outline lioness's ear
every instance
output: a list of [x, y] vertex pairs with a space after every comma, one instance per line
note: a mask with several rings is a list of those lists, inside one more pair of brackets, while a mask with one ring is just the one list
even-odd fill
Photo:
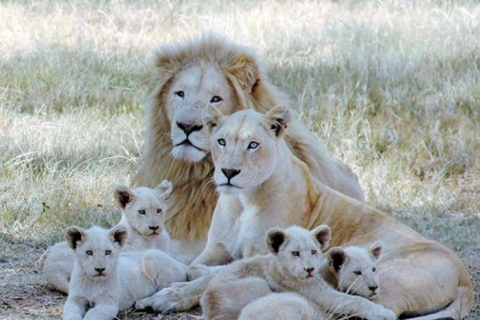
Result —
[[343, 249], [339, 247], [334, 247], [329, 250], [326, 254], [329, 266], [332, 270], [338, 273], [343, 266], [348, 260], [348, 257], [344, 249]]
[[85, 231], [84, 229], [76, 226], [72, 226], [66, 229], [65, 236], [68, 246], [75, 250], [80, 243], [84, 241], [86, 236]]
[[244, 90], [248, 93], [251, 93], [253, 89], [258, 83], [260, 80], [260, 69], [258, 63], [253, 55], [252, 55], [245, 52], [241, 53], [234, 53], [230, 54], [221, 66], [224, 71], [232, 75], [241, 87]]
[[125, 227], [121, 225], [120, 225], [113, 227], [109, 232], [109, 236], [111, 241], [118, 244], [121, 248], [125, 243], [128, 235], [127, 231]]
[[285, 231], [285, 230], [278, 228], [272, 228], [267, 231], [266, 241], [268, 250], [274, 254], [278, 253], [281, 246], [281, 245], [285, 243], [288, 237], [288, 236]]
[[158, 193], [161, 200], [163, 200], [167, 198], [171, 193], [173, 189], [173, 186], [171, 182], [167, 180], [163, 180], [160, 184], [156, 186], [154, 190]]
[[115, 188], [114, 192], [114, 196], [116, 205], [122, 210], [130, 203], [133, 202], [133, 201], [135, 197], [131, 189], [124, 185], [119, 185]]
[[209, 132], [212, 132], [214, 128], [219, 126], [223, 121], [225, 117], [218, 109], [211, 104], [208, 104], [206, 108], [203, 110], [202, 115], [202, 120], [204, 125], [208, 128]]
[[376, 242], [370, 246], [368, 250], [371, 255], [374, 259], [378, 259], [380, 257], [382, 250], [383, 246], [382, 242], [378, 241]]
[[331, 239], [331, 230], [328, 225], [321, 225], [312, 230], [311, 232], [315, 238], [320, 244], [322, 251], [326, 249], [328, 247], [330, 239]]
[[268, 128], [274, 132], [277, 137], [283, 137], [287, 128], [291, 121], [291, 114], [288, 108], [280, 106], [275, 107], [266, 114]]

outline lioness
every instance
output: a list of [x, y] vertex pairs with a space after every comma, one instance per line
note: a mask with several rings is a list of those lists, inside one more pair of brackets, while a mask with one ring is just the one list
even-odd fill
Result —
[[[372, 300], [394, 311], [396, 315], [414, 316], [436, 312], [430, 319], [440, 316], [461, 318], [468, 313], [474, 302], [471, 281], [467, 270], [459, 258], [450, 250], [438, 243], [426, 239], [416, 232], [385, 214], [360, 202], [338, 193], [316, 179], [305, 164], [292, 154], [284, 139], [285, 131], [291, 120], [288, 110], [279, 106], [263, 115], [251, 110], [240, 111], [228, 117], [223, 116], [219, 111], [213, 108], [211, 114], [205, 117], [205, 123], [212, 131], [212, 153], [216, 168], [214, 178], [223, 201], [219, 201], [209, 233], [207, 247], [192, 264], [219, 265], [232, 260], [266, 253], [263, 243], [263, 236], [267, 229], [274, 227], [287, 227], [294, 224], [310, 229], [320, 224], [328, 224], [332, 229], [332, 246], [361, 246], [380, 240], [383, 244], [383, 255], [377, 262], [377, 267], [383, 271], [379, 276], [383, 292]], [[161, 291], [149, 299], [152, 306], [165, 309], [172, 308], [177, 310], [190, 307], [196, 303], [194, 296], [205, 289], [209, 282], [206, 276], [189, 283], [179, 284]], [[229, 209], [240, 204], [243, 209], [240, 213]]]
[[271, 289], [275, 291], [300, 291], [315, 290], [309, 295], [315, 297], [314, 302], [323, 310], [348, 315], [361, 315], [370, 320], [379, 319], [397, 319], [392, 311], [386, 309], [363, 298], [348, 295], [337, 291], [324, 281], [319, 271], [326, 259], [322, 254], [322, 250], [327, 246], [331, 236], [329, 226], [321, 225], [310, 232], [297, 226], [293, 226], [286, 229], [274, 228], [269, 230], [266, 237], [267, 247], [271, 254], [253, 257], [236, 261], [217, 273], [210, 282], [201, 300], [203, 314], [206, 319], [220, 319], [224, 320], [237, 319], [242, 309], [248, 304], [260, 297], [267, 295]]
[[121, 247], [125, 244], [128, 232], [124, 226], [116, 226], [110, 230], [94, 227], [87, 230], [75, 226], [67, 229], [66, 233], [67, 243], [75, 251], [75, 260], [70, 283], [68, 298], [64, 306], [63, 315], [63, 320], [76, 320], [80, 319], [97, 320], [107, 320], [114, 319], [119, 311], [131, 307], [137, 300], [149, 295], [173, 282], [185, 280], [187, 267], [159, 250], [149, 250], [141, 252], [133, 252], [121, 253]]
[[[170, 238], [167, 232], [164, 224], [165, 216], [167, 209], [165, 202], [172, 190], [172, 184], [165, 180], [153, 189], [142, 187], [131, 189], [122, 185], [117, 186], [114, 191], [115, 202], [121, 211], [122, 215], [119, 225], [124, 226], [130, 234], [126, 243], [122, 248], [123, 251], [140, 251], [150, 249], [160, 249], [168, 253], [170, 252]], [[68, 293], [69, 281], [72, 272], [74, 261], [74, 253], [66, 242], [60, 242], [48, 249], [40, 258], [40, 263], [43, 264], [45, 279], [50, 286], [64, 293]]]
[[[215, 187], [211, 182], [214, 166], [210, 156], [210, 134], [202, 122], [202, 111], [209, 102], [214, 105], [225, 114], [231, 114], [239, 110], [250, 108], [266, 112], [275, 104], [285, 103], [286, 99], [270, 82], [257, 57], [247, 48], [230, 43], [224, 39], [212, 36], [207, 36], [181, 44], [162, 47], [157, 54], [155, 62], [158, 73], [156, 88], [145, 111], [146, 136], [138, 171], [133, 181], [134, 185], [153, 187], [166, 178], [174, 184], [172, 196], [168, 201], [169, 210], [166, 222], [169, 234], [175, 239], [183, 242], [183, 253], [190, 255], [192, 260], [203, 250], [218, 196], [215, 191]], [[292, 124], [286, 139], [289, 147], [295, 155], [307, 164], [315, 178], [336, 190], [356, 199], [363, 200], [363, 194], [356, 175], [345, 165], [334, 160], [328, 155], [320, 141], [298, 121]], [[241, 204], [233, 199], [228, 199], [229, 211], [242, 212]], [[226, 201], [220, 197], [220, 203]]]

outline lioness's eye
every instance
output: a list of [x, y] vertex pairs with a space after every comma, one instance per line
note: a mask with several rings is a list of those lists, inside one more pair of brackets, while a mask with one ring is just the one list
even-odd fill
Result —
[[354, 271], [353, 273], [359, 276], [363, 274], [362, 273], [361, 271]]
[[375, 273], [377, 269], [375, 268], [377, 267], [373, 267], [372, 269], [372, 273], [373, 271]]
[[176, 95], [179, 97], [183, 98], [184, 96], [184, 91], [179, 91], [175, 92], [175, 96]]
[[106, 250], [105, 252], [105, 256], [106, 254], [107, 256], [111, 254], [111, 250]]
[[249, 143], [248, 148], [249, 149], [253, 150], [258, 148], [259, 144], [258, 142], [253, 141]]
[[142, 215], [145, 215], [146, 214], [145, 210], [138, 210], [138, 213]]
[[225, 146], [226, 144], [226, 143], [225, 139], [221, 139], [223, 138], [219, 139], [218, 138], [217, 143], [221, 146]]
[[314, 255], [318, 252], [315, 250], [311, 250], [311, 254]]
[[293, 256], [299, 257], [300, 255], [299, 251], [293, 251], [291, 252]]
[[162, 212], [162, 209], [157, 209], [156, 213], [157, 211], [157, 215], [158, 214]]
[[93, 253], [91, 250], [88, 250], [87, 249], [86, 254], [90, 256], [94, 254]]
[[217, 103], [222, 101], [223, 100], [222, 98], [218, 96], [214, 96], [210, 101], [210, 103]]

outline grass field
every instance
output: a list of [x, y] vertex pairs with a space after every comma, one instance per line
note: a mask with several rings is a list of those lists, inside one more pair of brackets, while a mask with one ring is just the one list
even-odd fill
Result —
[[[254, 48], [265, 60], [271, 80], [290, 95], [292, 105], [335, 157], [349, 164], [359, 176], [368, 203], [383, 210], [430, 238], [441, 242], [458, 253], [471, 271], [478, 297], [480, 285], [480, 5], [472, 1], [278, 1], [152, 1], [0, 1], [0, 319], [43, 319], [59, 317], [64, 297], [48, 288], [34, 264], [45, 247], [62, 239], [63, 230], [71, 224], [111, 226], [120, 217], [113, 204], [112, 190], [117, 183], [128, 183], [137, 167], [136, 161], [143, 142], [143, 106], [155, 85], [152, 54], [159, 45], [212, 31]], [[164, 316], [127, 313], [121, 319], [159, 319]], [[480, 308], [478, 303], [469, 320], [480, 319]], [[178, 317], [199, 319], [198, 315]]]

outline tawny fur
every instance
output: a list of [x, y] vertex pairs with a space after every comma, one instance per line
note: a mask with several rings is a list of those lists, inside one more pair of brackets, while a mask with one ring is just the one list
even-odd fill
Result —
[[121, 247], [126, 244], [127, 230], [122, 226], [117, 226], [109, 230], [96, 227], [87, 230], [77, 227], [69, 227], [66, 232], [67, 243], [75, 251], [75, 261], [70, 282], [69, 293], [63, 312], [63, 320], [85, 319], [92, 320], [109, 320], [115, 318], [119, 310], [124, 310], [131, 307], [136, 301], [149, 295], [173, 282], [186, 280], [186, 271], [187, 267], [161, 251], [153, 249], [141, 252], [133, 252], [121, 253]]
[[[226, 263], [230, 260], [265, 253], [263, 239], [266, 229], [273, 227], [285, 227], [294, 224], [310, 229], [322, 223], [327, 224], [332, 228], [333, 237], [331, 242], [332, 246], [365, 246], [379, 240], [383, 245], [383, 255], [377, 262], [382, 290], [372, 301], [377, 302], [392, 310], [398, 315], [413, 315], [435, 313], [432, 318], [439, 315], [461, 319], [469, 312], [474, 302], [472, 284], [467, 270], [460, 259], [451, 250], [436, 242], [428, 240], [403, 224], [373, 208], [333, 190], [316, 179], [305, 164], [292, 154], [282, 138], [289, 119], [287, 110], [279, 108], [264, 116], [252, 111], [241, 111], [229, 117], [216, 116], [212, 118], [221, 120], [212, 133], [212, 152], [217, 168], [242, 169], [240, 173], [231, 179], [231, 183], [238, 184], [242, 189], [226, 186], [218, 187], [221, 194], [209, 233], [207, 247], [193, 263], [214, 266]], [[195, 304], [193, 292], [198, 293], [205, 289], [208, 282], [201, 278], [191, 284], [185, 284], [163, 290], [151, 298], [151, 305], [169, 309], [173, 304], [178, 311]], [[261, 148], [254, 152], [246, 148], [250, 141], [260, 142]], [[263, 173], [256, 170], [272, 172], [264, 181], [257, 181], [257, 177], [263, 177]], [[226, 183], [220, 172], [215, 177], [218, 184]], [[222, 148], [217, 144], [220, 138], [225, 139], [228, 147]], [[238, 202], [242, 203], [240, 213], [230, 209], [238, 207]], [[161, 304], [155, 297], [162, 299]], [[175, 300], [179, 296], [183, 301]], [[182, 301], [189, 302], [182, 306]]]
[[[142, 187], [131, 189], [123, 185], [117, 186], [114, 192], [115, 202], [122, 213], [122, 217], [118, 225], [124, 226], [130, 234], [126, 243], [122, 248], [123, 251], [140, 251], [150, 249], [159, 249], [167, 253], [170, 253], [171, 241], [164, 224], [166, 208], [165, 202], [172, 190], [171, 182], [163, 181], [153, 189]], [[44, 274], [46, 282], [52, 287], [61, 292], [68, 293], [69, 282], [73, 267], [74, 259], [74, 253], [66, 242], [60, 242], [51, 247], [41, 256], [40, 260], [43, 265]], [[139, 210], [144, 210], [143, 214], [139, 214]], [[159, 228], [153, 231], [149, 227]]]
[[[217, 200], [214, 184], [211, 182], [214, 166], [207, 149], [202, 159], [201, 151], [195, 150], [195, 159], [179, 160], [172, 155], [173, 148], [172, 137], [178, 129], [172, 118], [180, 108], [186, 108], [189, 124], [201, 125], [200, 109], [210, 102], [213, 95], [220, 95], [224, 100], [217, 105], [225, 114], [230, 114], [237, 110], [249, 108], [265, 112], [275, 105], [285, 103], [287, 99], [278, 89], [271, 85], [259, 60], [251, 50], [231, 43], [219, 37], [208, 36], [177, 45], [164, 46], [157, 54], [156, 65], [158, 73], [157, 86], [145, 111], [146, 132], [144, 149], [140, 161], [140, 166], [133, 181], [135, 185], [152, 187], [164, 179], [170, 180], [174, 185], [174, 191], [168, 203], [170, 209], [167, 220], [168, 230], [172, 237], [185, 242], [184, 249], [190, 248], [193, 256], [201, 251], [191, 249], [192, 244], [205, 241]], [[289, 146], [294, 153], [307, 164], [315, 177], [335, 189], [359, 200], [363, 200], [363, 194], [356, 176], [347, 166], [332, 159], [325, 150], [320, 141], [299, 122], [294, 122], [287, 138]], [[172, 98], [180, 88], [184, 91], [187, 84], [177, 83], [189, 74], [200, 74], [189, 83], [195, 92], [185, 91], [185, 100], [174, 108], [171, 104]], [[206, 83], [205, 86], [217, 88], [210, 91], [202, 89], [207, 81], [218, 81], [214, 84]], [[189, 102], [186, 101], [191, 94], [199, 96]], [[196, 137], [200, 142], [205, 141], [205, 137]]]

